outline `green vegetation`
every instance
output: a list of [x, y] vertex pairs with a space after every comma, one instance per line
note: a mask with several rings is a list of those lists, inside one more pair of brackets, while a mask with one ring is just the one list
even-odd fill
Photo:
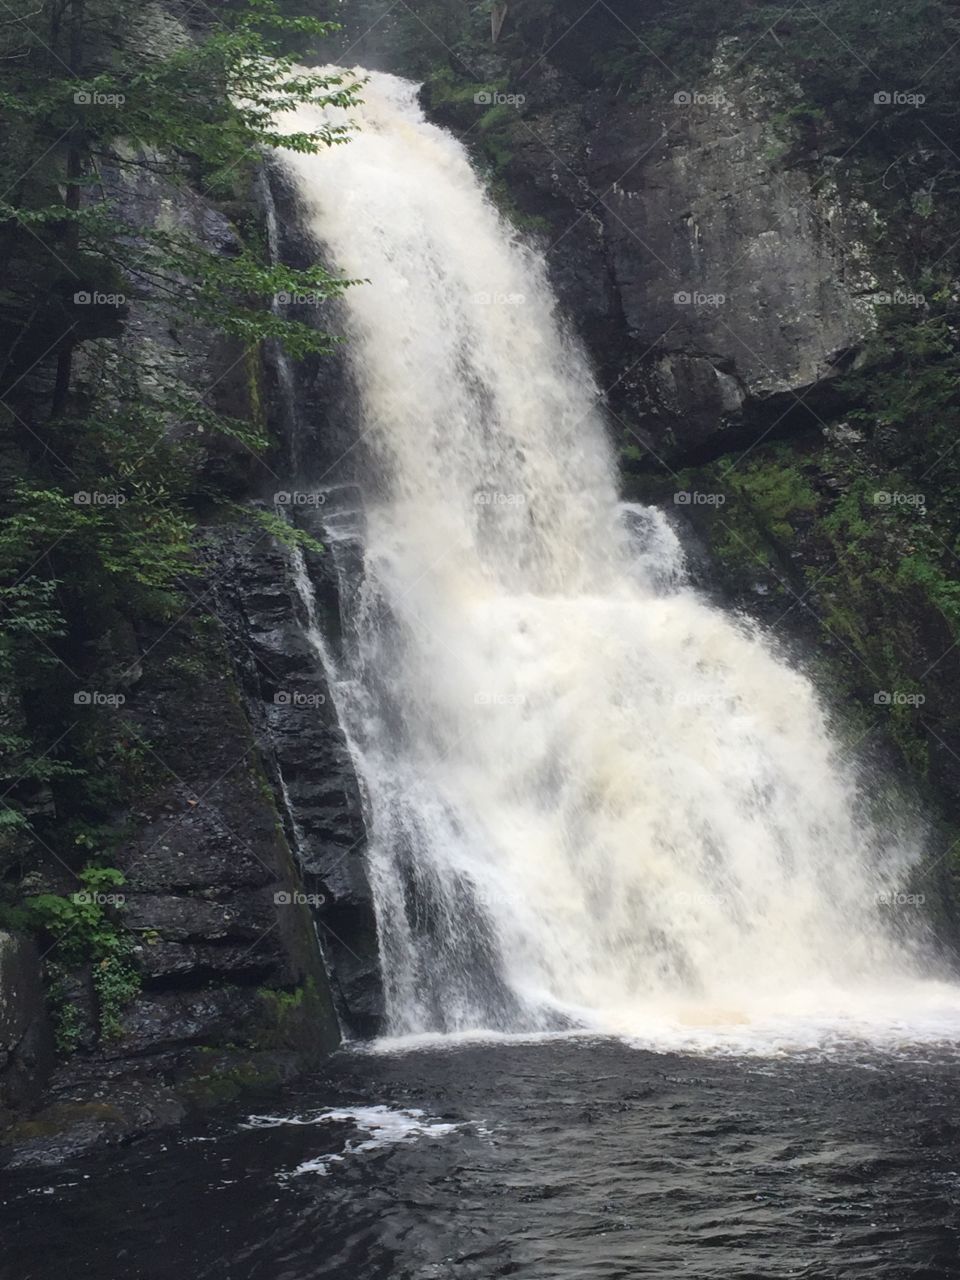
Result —
[[255, 1048], [266, 1051], [284, 1050], [313, 1044], [317, 1046], [318, 1056], [322, 1056], [333, 1013], [329, 1005], [323, 998], [314, 978], [310, 976], [304, 983], [291, 991], [262, 987], [258, 992], [261, 1009], [262, 1028], [256, 1039]]
[[61, 966], [51, 962], [47, 968], [47, 1004], [52, 1024], [55, 1047], [58, 1053], [65, 1057], [75, 1052], [82, 1041], [84, 1026], [83, 1017], [78, 1007], [68, 996], [65, 983], [65, 973]]
[[140, 976], [134, 967], [114, 956], [103, 960], [93, 969], [93, 983], [97, 998], [101, 1035], [108, 1040], [119, 1038], [122, 1032], [121, 1015], [124, 1009], [140, 990]]
[[716, 550], [721, 557], [735, 562], [742, 559], [745, 551], [751, 551], [758, 560], [779, 559], [794, 538], [796, 518], [812, 515], [818, 501], [807, 476], [791, 457], [786, 446], [773, 446], [763, 460], [758, 459], [744, 464], [741, 468], [732, 469], [725, 463], [720, 463], [710, 470], [711, 483], [729, 494], [729, 500], [720, 511], [722, 532], [717, 535]]
[[[0, 248], [8, 265], [0, 298], [0, 613], [0, 755], [0, 874], [22, 872], [30, 837], [39, 837], [69, 862], [74, 852], [71, 834], [56, 825], [60, 810], [96, 823], [106, 797], [100, 779], [110, 757], [125, 771], [137, 754], [115, 709], [134, 650], [125, 638], [132, 624], [171, 622], [182, 614], [195, 564], [192, 533], [198, 518], [243, 489], [243, 469], [266, 449], [259, 367], [263, 343], [280, 342], [293, 357], [331, 350], [331, 338], [269, 304], [277, 294], [334, 297], [351, 283], [318, 267], [296, 270], [268, 262], [251, 188], [261, 152], [280, 146], [306, 152], [347, 141], [339, 126], [284, 135], [273, 122], [276, 110], [306, 102], [349, 107], [359, 88], [352, 80], [299, 71], [283, 51], [293, 38], [326, 37], [334, 28], [315, 19], [286, 16], [271, 0], [244, 0], [194, 29], [150, 31], [156, 15], [109, 0], [46, 0], [11, 12], [0, 33]], [[178, 348], [181, 341], [207, 352], [213, 337], [222, 376], [205, 392]], [[115, 699], [105, 707], [76, 701], [87, 682]], [[126, 321], [135, 305], [142, 337], [129, 341]], [[271, 532], [295, 538], [283, 522], [259, 516]], [[219, 202], [223, 219], [213, 238], [209, 212]]]
[[[239, 0], [181, 23], [162, 8], [110, 0], [16, 0], [0, 25], [0, 249], [6, 266], [0, 294], [0, 914], [11, 926], [31, 929], [42, 943], [58, 1048], [69, 1053], [90, 1033], [79, 989], [88, 989], [100, 1039], [119, 1036], [123, 1009], [139, 989], [131, 936], [122, 923], [122, 873], [106, 864], [124, 833], [118, 817], [156, 781], [156, 759], [142, 733], [132, 731], [122, 706], [136, 679], [144, 629], [157, 638], [182, 621], [193, 603], [198, 523], [252, 517], [266, 532], [318, 552], [319, 544], [271, 514], [239, 505], [268, 449], [262, 355], [266, 344], [282, 346], [292, 358], [328, 353], [336, 341], [282, 306], [283, 295], [334, 299], [353, 282], [316, 266], [297, 270], [270, 261], [256, 193], [264, 154], [281, 147], [307, 153], [348, 141], [348, 129], [325, 124], [288, 135], [275, 122], [278, 112], [301, 105], [350, 107], [360, 87], [352, 78], [301, 71], [288, 52], [307, 40], [326, 41], [336, 26], [290, 13], [282, 0]], [[197, 680], [211, 673], [199, 615], [182, 624], [192, 638], [177, 652]]]
[[28, 898], [25, 903], [26, 921], [47, 945], [49, 978], [48, 991], [57, 1046], [61, 1054], [74, 1051], [83, 1031], [83, 1019], [76, 1005], [67, 997], [67, 973], [91, 969], [96, 1002], [100, 1037], [110, 1040], [121, 1034], [121, 1014], [140, 989], [140, 978], [130, 961], [133, 940], [121, 923], [123, 895], [116, 892], [124, 883], [124, 876], [117, 868], [88, 866], [78, 874], [79, 890], [68, 896], [45, 893]]
[[[682, 477], [685, 487], [726, 491], [727, 503], [702, 515], [703, 528], [734, 590], [742, 590], [760, 571], [777, 602], [778, 618], [790, 610], [795, 621], [821, 627], [820, 645], [830, 661], [819, 671], [835, 703], [855, 699], [853, 720], [881, 723], [917, 779], [926, 779], [930, 763], [928, 723], [948, 724], [953, 713], [942, 683], [949, 671], [938, 672], [932, 660], [960, 638], [960, 587], [955, 569], [958, 506], [927, 505], [915, 471], [887, 469], [875, 443], [865, 439], [845, 447], [810, 437], [758, 448], [734, 471], [725, 459]], [[888, 705], [875, 700], [885, 692], [897, 695]], [[863, 737], [862, 724], [853, 737]]]
[[122, 899], [122, 895], [113, 892], [124, 883], [124, 875], [116, 868], [88, 866], [78, 874], [79, 890], [68, 896], [41, 894], [27, 899], [26, 906], [34, 926], [51, 939], [59, 959], [70, 963], [84, 960], [107, 961], [122, 953], [127, 944], [125, 936], [118, 927], [114, 909]]

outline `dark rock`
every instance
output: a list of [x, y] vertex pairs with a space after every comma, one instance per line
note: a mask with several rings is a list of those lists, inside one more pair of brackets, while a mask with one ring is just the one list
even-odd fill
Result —
[[122, 1034], [109, 1049], [105, 1056], [127, 1056], [154, 1053], [173, 1047], [197, 1044], [224, 1044], [243, 1039], [245, 1028], [257, 1022], [259, 1007], [255, 993], [234, 986], [204, 991], [148, 993], [137, 999], [122, 1018]]
[[39, 957], [33, 942], [23, 936], [0, 931], [0, 1111], [30, 1103], [39, 1095], [53, 1069], [53, 1040], [42, 991]]
[[[763, 82], [719, 51], [688, 102], [654, 72], [638, 98], [601, 87], [579, 42], [561, 36], [540, 61], [530, 49], [521, 87], [528, 105], [503, 127], [503, 158], [497, 174], [522, 214], [550, 226], [542, 240], [557, 296], [586, 341], [619, 426], [620, 443], [641, 449], [641, 465], [653, 470], [707, 460], [784, 423], [809, 425], [836, 394], [832, 385], [875, 325], [876, 270], [868, 244], [876, 214], [862, 202], [843, 198], [827, 165], [777, 155], [771, 145], [770, 115], [793, 102], [792, 86]], [[427, 91], [424, 101], [477, 148], [484, 146], [456, 98], [441, 99]], [[598, 58], [617, 30], [603, 28], [603, 15], [587, 37]], [[524, 41], [544, 34], [520, 23]]]
[[[320, 656], [304, 636], [303, 605], [293, 580], [289, 553], [273, 540], [238, 532], [222, 533], [209, 546], [217, 566], [218, 606], [230, 636], [254, 722], [259, 725], [259, 740], [287, 817], [287, 827], [309, 893], [315, 900], [311, 905], [328, 962], [341, 1016], [353, 1033], [372, 1034], [378, 1029], [382, 1008], [375, 915], [366, 868], [366, 841], [359, 785]], [[327, 557], [306, 557], [324, 630], [339, 636], [339, 583], [344, 580]]]
[[157, 942], [138, 947], [135, 954], [137, 967], [148, 986], [170, 986], [173, 981], [181, 985], [199, 986], [226, 982], [259, 982], [268, 977], [277, 964], [276, 946], [247, 947], [216, 945], [205, 946], [170, 942]]
[[224, 902], [181, 896], [140, 895], [127, 898], [124, 907], [124, 923], [129, 929], [154, 931], [166, 941], [222, 941], [227, 939], [256, 940], [273, 924], [273, 905], [261, 893], [238, 901]]
[[272, 880], [272, 872], [256, 854], [228, 830], [218, 827], [206, 812], [186, 807], [172, 823], [168, 814], [143, 826], [136, 844], [129, 846], [126, 871], [128, 885], [135, 891], [208, 889], [212, 887], [261, 887]]
[[638, 355], [650, 347], [705, 358], [714, 369], [725, 368], [731, 381], [711, 398], [726, 412], [736, 412], [744, 395], [761, 397], [788, 390], [799, 392], [835, 374], [837, 352], [855, 345], [873, 326], [874, 308], [864, 296], [877, 286], [864, 241], [865, 219], [838, 199], [827, 183], [799, 169], [783, 168], [767, 156], [769, 95], [761, 103], [752, 80], [718, 70], [714, 81], [701, 87], [706, 104], [682, 105], [668, 99], [656, 109], [615, 106], [591, 154], [591, 188], [606, 193], [600, 202], [624, 316]]
[[127, 1142], [152, 1130], [165, 1128], [181, 1122], [186, 1114], [186, 1107], [173, 1091], [162, 1086], [141, 1082], [135, 1085], [106, 1087], [98, 1091], [101, 1096], [58, 1100], [29, 1118], [19, 1121], [7, 1136], [6, 1166], [13, 1169], [51, 1167], [79, 1158], [98, 1149]]
[[[77, 394], [113, 375], [125, 350], [136, 350], [143, 390], [162, 404], [175, 387], [182, 393], [198, 390], [207, 406], [222, 415], [259, 424], [262, 370], [259, 355], [249, 353], [243, 342], [212, 330], [203, 320], [170, 313], [156, 303], [164, 297], [151, 272], [132, 269], [126, 287], [137, 296], [129, 298], [122, 330], [109, 334], [103, 342], [78, 347], [75, 359]], [[242, 247], [237, 229], [224, 213], [192, 188], [184, 165], [181, 181], [175, 181], [147, 148], [138, 148], [121, 161], [107, 158], [100, 165], [98, 186], [90, 200], [109, 199], [119, 216], [132, 226], [182, 235], [214, 254], [234, 257]], [[171, 414], [170, 435], [193, 448], [198, 478], [226, 493], [243, 494], [268, 479], [272, 471], [249, 447], [220, 433], [211, 433], [202, 422]], [[83, 308], [84, 314], [106, 312], [109, 308]]]

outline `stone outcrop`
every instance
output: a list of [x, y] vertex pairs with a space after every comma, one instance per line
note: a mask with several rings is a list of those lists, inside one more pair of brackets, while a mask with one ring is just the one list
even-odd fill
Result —
[[[722, 427], [753, 406], [773, 400], [782, 411], [835, 375], [873, 326], [875, 310], [867, 295], [877, 289], [864, 240], [865, 211], [842, 204], [830, 186], [802, 167], [784, 167], [770, 157], [769, 98], [746, 78], [725, 78], [722, 67], [695, 94], [682, 91], [654, 109], [616, 106], [590, 149], [588, 179], [593, 190], [603, 192], [600, 214], [613, 278], [633, 349], [641, 361], [652, 348], [651, 384], [663, 418], [675, 418], [670, 428], [685, 453], [707, 444], [715, 451], [723, 447]], [[643, 428], [646, 416], [638, 405], [635, 420]]]
[[[345, 1026], [355, 1034], [372, 1034], [381, 1026], [382, 1003], [375, 918], [365, 864], [366, 844], [360, 790], [323, 663], [308, 635], [309, 623], [292, 576], [291, 553], [275, 542], [250, 534], [222, 540], [212, 548], [218, 567], [218, 608], [228, 621], [233, 647], [258, 740], [270, 765], [270, 771], [328, 962], [334, 994]], [[332, 554], [305, 552], [303, 564], [330, 653], [336, 652], [339, 624], [338, 584], [331, 564]]]
[[[96, 990], [82, 973], [76, 974], [77, 991], [64, 993], [87, 1020], [74, 1053], [54, 1070], [41, 1110], [16, 1124], [9, 1137], [17, 1163], [39, 1163], [85, 1144], [118, 1141], [174, 1120], [194, 1105], [228, 1096], [237, 1088], [276, 1080], [318, 1062], [340, 1042], [338, 1022], [308, 903], [307, 889], [287, 839], [220, 622], [200, 609], [190, 624], [139, 636], [144, 672], [120, 714], [141, 775], [142, 801], [137, 811], [120, 817], [123, 832], [114, 860], [125, 876], [118, 918], [135, 939], [131, 961], [141, 976], [142, 990], [122, 1010], [116, 1030], [104, 1032]], [[22, 998], [16, 1002], [21, 1030], [26, 1016]]]
[[24, 1106], [36, 1100], [53, 1068], [53, 1040], [42, 989], [40, 959], [33, 941], [22, 935], [0, 931], [0, 1117], [5, 1110]]

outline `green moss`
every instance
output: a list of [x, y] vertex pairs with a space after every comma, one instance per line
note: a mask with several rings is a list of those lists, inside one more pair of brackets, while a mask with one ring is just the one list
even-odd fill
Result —
[[301, 985], [291, 990], [264, 988], [257, 990], [261, 1008], [261, 1027], [255, 1039], [256, 1048], [263, 1050], [291, 1049], [301, 1050], [313, 1040], [318, 1030], [325, 1024], [328, 1014], [326, 1003], [322, 999], [315, 979], [311, 976]]
[[168, 671], [193, 683], [197, 683], [204, 679], [210, 674], [207, 664], [202, 658], [189, 654], [176, 654], [167, 659], [165, 665]]
[[916, 551], [900, 560], [896, 573], [895, 582], [902, 586], [918, 586], [949, 622], [956, 633], [960, 634], [960, 584], [944, 570], [942, 562], [942, 553], [921, 552]]
[[[696, 520], [734, 591], [745, 591], [759, 569], [770, 571], [765, 583], [769, 594], [781, 594], [785, 608], [802, 596], [807, 619], [820, 623], [823, 643], [815, 675], [837, 709], [838, 732], [854, 745], [871, 725], [880, 725], [916, 780], [926, 780], [930, 767], [930, 742], [925, 720], [932, 711], [923, 699], [936, 691], [922, 688], [930, 659], [921, 630], [942, 618], [955, 638], [960, 635], [960, 586], [951, 574], [950, 525], [960, 519], [960, 501], [929, 512], [917, 494], [918, 483], [909, 470], [883, 469], [883, 459], [861, 441], [857, 450], [809, 438], [758, 448], [741, 467], [722, 460], [706, 468], [682, 474], [677, 487], [726, 494], [724, 505], [697, 509]], [[817, 476], [829, 477], [829, 485], [814, 486]]]
[[519, 230], [540, 234], [548, 233], [551, 228], [550, 222], [544, 217], [525, 213], [516, 203], [508, 185], [502, 177], [492, 176], [489, 187], [491, 198], [503, 216]]
[[434, 108], [470, 106], [476, 108], [478, 97], [492, 91], [501, 92], [505, 91], [505, 81], [500, 80], [494, 83], [485, 83], [464, 81], [450, 65], [445, 64], [433, 69], [426, 78], [424, 87], [426, 96]]
[[6, 1132], [5, 1139], [12, 1144], [26, 1143], [32, 1140], [54, 1138], [85, 1122], [122, 1123], [122, 1118], [116, 1108], [107, 1103], [97, 1102], [73, 1103], [54, 1103], [34, 1117], [19, 1121]]
[[62, 977], [58, 976], [50, 980], [47, 991], [47, 1005], [53, 1030], [55, 1045], [58, 1053], [65, 1057], [75, 1052], [79, 1045], [84, 1029], [84, 1021], [79, 1009], [68, 999]]
[[137, 971], [118, 957], [114, 956], [104, 960], [93, 970], [93, 984], [97, 996], [100, 1032], [104, 1040], [118, 1039], [122, 1034], [122, 1013], [141, 990], [141, 978]]
[[678, 488], [721, 494], [725, 502], [708, 508], [705, 518], [710, 527], [711, 543], [722, 564], [732, 571], [742, 568], [754, 572], [759, 565], [781, 574], [787, 567], [786, 553], [795, 535], [795, 524], [800, 517], [811, 517], [816, 509], [817, 498], [806, 472], [807, 464], [800, 461], [784, 446], [771, 446], [740, 468], [722, 460], [696, 473], [681, 473]]
[[209, 1061], [209, 1068], [195, 1073], [184, 1082], [180, 1091], [193, 1105], [202, 1108], [224, 1105], [252, 1091], [275, 1088], [280, 1082], [280, 1072], [276, 1063], [256, 1055], [238, 1058], [235, 1051], [211, 1048], [201, 1052]]
[[765, 459], [758, 461], [752, 461], [743, 468], [725, 470], [721, 466], [719, 477], [722, 483], [732, 491], [734, 502], [748, 505], [756, 522], [780, 539], [791, 539], [794, 532], [791, 520], [798, 515], [812, 513], [817, 507], [817, 498], [807, 476], [785, 447], [775, 447]]

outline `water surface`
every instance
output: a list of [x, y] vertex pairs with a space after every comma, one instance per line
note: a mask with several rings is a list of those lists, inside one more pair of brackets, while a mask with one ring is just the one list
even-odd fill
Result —
[[4, 1246], [0, 1275], [18, 1280], [122, 1276], [137, 1280], [413, 1280], [519, 1278], [523, 1280], [624, 1280], [628, 1278], [941, 1277], [960, 1276], [960, 1141], [957, 1055], [943, 1048], [881, 1054], [867, 1048], [799, 1058], [696, 1057], [645, 1052], [619, 1042], [559, 1037], [531, 1042], [470, 1043], [405, 1052], [340, 1053], [309, 1089], [284, 1094], [205, 1126], [54, 1173], [8, 1173], [2, 1207]]

